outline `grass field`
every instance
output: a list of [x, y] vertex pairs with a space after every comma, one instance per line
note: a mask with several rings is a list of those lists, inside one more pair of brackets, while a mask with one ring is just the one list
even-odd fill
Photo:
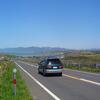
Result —
[[[76, 55], [75, 54], [71, 55], [65, 55], [65, 56], [62, 60], [63, 63], [65, 68], [73, 69], [78, 70], [90, 72], [100, 73], [100, 66], [96, 67], [96, 64], [100, 64], [100, 54], [86, 54], [82, 55], [84, 54], [80, 54]], [[74, 65], [75, 64], [77, 65]]]
[[85, 67], [80, 67], [80, 68], [76, 66], [66, 66], [65, 64], [65, 70], [66, 68], [69, 69], [78, 70], [87, 72], [100, 73], [100, 68], [95, 68], [87, 67], [83, 66]]
[[[0, 100], [33, 100], [31, 96], [30, 97], [29, 92], [25, 84], [20, 75], [20, 73], [18, 70], [16, 75], [17, 81], [16, 96], [14, 96], [13, 91], [13, 84], [12, 79], [13, 81], [13, 76], [12, 72], [13, 68], [15, 68], [16, 65], [12, 62], [1, 62], [0, 64], [1, 68], [0, 72], [1, 71], [0, 75], [1, 73], [0, 78]], [[6, 64], [6, 68], [5, 66]]]

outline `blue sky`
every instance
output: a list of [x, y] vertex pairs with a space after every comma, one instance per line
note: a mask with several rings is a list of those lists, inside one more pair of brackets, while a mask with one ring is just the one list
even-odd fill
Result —
[[17, 47], [23, 47], [36, 46], [43, 47], [41, 46], [56, 47], [61, 47], [73, 49], [81, 49], [96, 48], [100, 48], [100, 1], [98, 0], [0, 0], [0, 48]]

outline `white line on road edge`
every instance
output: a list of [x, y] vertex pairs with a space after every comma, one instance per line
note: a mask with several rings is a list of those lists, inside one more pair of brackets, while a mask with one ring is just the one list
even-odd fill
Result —
[[31, 79], [32, 77], [32, 81], [33, 80], [41, 87], [50, 95], [56, 100], [62, 100], [58, 97], [48, 89], [36, 79], [29, 73], [18, 64], [17, 64], [15, 61], [16, 65], [18, 65], [18, 67], [20, 67]]
[[28, 63], [22, 61], [18, 61], [24, 64], [26, 64], [33, 67], [38, 68], [38, 66]]
[[83, 80], [82, 81], [94, 84], [100, 86], [100, 83], [89, 80], [83, 79], [82, 78], [79, 80]]
[[100, 86], [100, 83], [98, 82], [96, 82], [89, 80], [81, 78], [79, 78], [65, 74], [62, 75], [65, 76], [69, 78], [72, 78], [73, 79], [82, 81], [90, 83], [96, 85]]

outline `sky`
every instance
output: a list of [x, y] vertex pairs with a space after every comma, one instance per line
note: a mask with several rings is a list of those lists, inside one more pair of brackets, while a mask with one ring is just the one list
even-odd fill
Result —
[[20, 47], [28, 47], [32, 46], [45, 47], [60, 47], [72, 49], [83, 49], [100, 48], [100, 0], [0, 0], [0, 48]]

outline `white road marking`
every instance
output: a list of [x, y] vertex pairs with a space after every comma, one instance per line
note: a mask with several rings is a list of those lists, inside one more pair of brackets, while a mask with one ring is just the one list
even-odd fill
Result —
[[89, 80], [83, 79], [82, 78], [79, 80], [83, 80], [82, 81], [94, 84], [100, 86], [100, 83]]
[[73, 79], [82, 81], [90, 83], [96, 85], [100, 86], [100, 83], [98, 82], [93, 81], [85, 79], [72, 76], [65, 74], [62, 75], [65, 76], [69, 78], [72, 78]]
[[31, 64], [21, 61], [18, 61], [24, 64], [26, 64], [33, 67], [38, 68], [38, 66]]
[[58, 97], [47, 88], [42, 84], [35, 78], [29, 73], [24, 69], [17, 63], [15, 62], [17, 66], [18, 64], [18, 67], [22, 69], [29, 77], [33, 80], [42, 88], [50, 95], [55, 99], [53, 100], [62, 100]]

